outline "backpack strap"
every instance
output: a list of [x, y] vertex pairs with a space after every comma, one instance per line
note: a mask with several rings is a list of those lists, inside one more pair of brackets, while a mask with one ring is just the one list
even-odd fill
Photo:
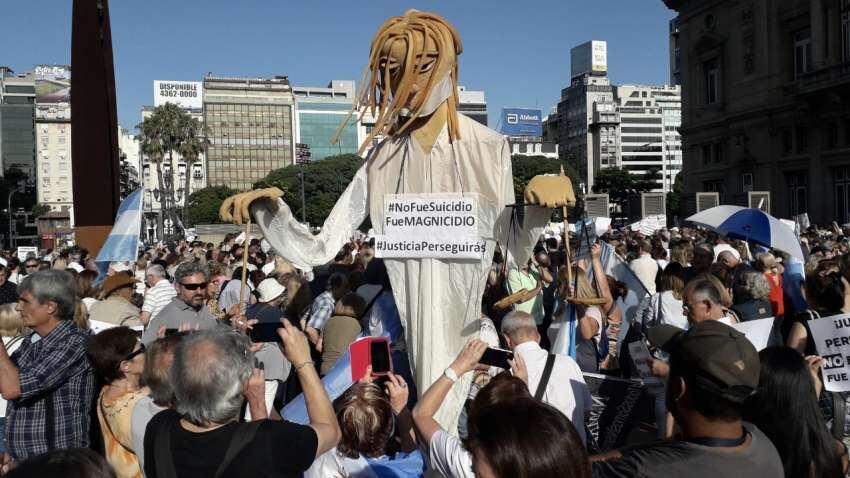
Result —
[[228, 467], [238, 455], [243, 450], [251, 443], [259, 428], [264, 422], [264, 420], [255, 420], [247, 423], [241, 423], [234, 434], [223, 460], [219, 466], [214, 476], [216, 478], [221, 478]]
[[538, 400], [542, 400], [544, 394], [549, 381], [554, 364], [556, 356], [550, 353], [548, 355], [546, 363], [539, 383], [536, 392], [535, 390], [534, 398]]

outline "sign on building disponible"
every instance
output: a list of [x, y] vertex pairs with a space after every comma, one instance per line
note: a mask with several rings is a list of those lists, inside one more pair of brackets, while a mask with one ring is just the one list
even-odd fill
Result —
[[154, 80], [154, 106], [160, 106], [166, 103], [170, 103], [175, 104], [183, 108], [194, 109], [201, 109], [203, 106], [203, 82]]

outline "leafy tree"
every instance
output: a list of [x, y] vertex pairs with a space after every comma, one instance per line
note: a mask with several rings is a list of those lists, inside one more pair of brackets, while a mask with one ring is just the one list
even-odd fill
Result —
[[219, 213], [219, 209], [223, 201], [228, 197], [239, 192], [224, 185], [219, 185], [215, 186], [210, 186], [196, 191], [191, 194], [188, 199], [188, 203], [189, 219], [192, 224], [207, 224], [220, 223]]
[[660, 168], [654, 167], [649, 169], [635, 181], [635, 188], [637, 192], [648, 192], [654, 189], [659, 189], [659, 182], [663, 179]]
[[620, 205], [623, 211], [630, 197], [638, 192], [638, 188], [634, 176], [627, 170], [616, 167], [599, 170], [594, 179], [593, 191], [596, 193], [607, 193], [611, 202]]
[[672, 190], [667, 193], [666, 198], [666, 209], [669, 217], [674, 216], [681, 216], [682, 210], [683, 180], [682, 174], [681, 172], [676, 175], [672, 189]]
[[119, 173], [119, 181], [120, 195], [121, 201], [134, 191], [139, 188], [138, 173], [136, 170], [135, 166], [131, 165], [126, 159], [126, 154], [121, 153]]
[[254, 184], [254, 188], [260, 188], [276, 186], [284, 191], [284, 200], [290, 207], [295, 217], [301, 219], [305, 217], [302, 207], [301, 194], [301, 175], [303, 171], [304, 193], [306, 207], [306, 221], [312, 225], [322, 225], [338, 199], [351, 181], [357, 171], [363, 165], [363, 159], [353, 154], [344, 154], [330, 157], [301, 166], [293, 165], [272, 171], [262, 180]]
[[51, 208], [47, 205], [39, 203], [33, 206], [31, 211], [32, 217], [36, 218], [40, 217], [50, 212]]
[[[162, 164], [165, 160], [173, 168], [173, 160], [175, 152], [182, 154], [187, 163], [186, 178], [187, 182], [185, 192], [187, 192], [191, 173], [191, 165], [197, 158], [206, 143], [202, 125], [191, 117], [176, 104], [167, 103], [155, 108], [150, 116], [146, 118], [138, 126], [140, 133], [137, 137], [141, 144], [142, 154], [155, 164], [160, 193], [163, 219], [171, 219], [173, 224], [177, 224], [180, 218], [175, 210], [175, 199], [174, 170], [164, 176]], [[180, 215], [185, 217], [186, 200]], [[162, 237], [162, 224], [160, 224], [159, 236]]]
[[[197, 119], [185, 115], [180, 119], [179, 128], [181, 142], [178, 147], [180, 153], [187, 165], [185, 179], [185, 183], [183, 187], [184, 194], [190, 194], [194, 162], [198, 161], [200, 155], [205, 149], [209, 142], [206, 138], [206, 127]], [[183, 212], [183, 222], [187, 225], [187, 220], [191, 221], [191, 214], [187, 214], [188, 209], [184, 205]], [[188, 205], [188, 200], [183, 203]]]
[[564, 161], [543, 156], [535, 156], [513, 155], [511, 160], [512, 164], [515, 199], [518, 203], [524, 202], [523, 195], [525, 188], [530, 180], [535, 176], [545, 174], [559, 174], [562, 166], [566, 175], [571, 179], [574, 189], [578, 187], [579, 182], [575, 170]]

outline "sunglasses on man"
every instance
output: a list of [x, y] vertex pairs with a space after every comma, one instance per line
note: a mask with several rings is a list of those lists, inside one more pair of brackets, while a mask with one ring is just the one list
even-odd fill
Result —
[[208, 282], [206, 282], [195, 284], [186, 284], [181, 282], [180, 285], [184, 288], [188, 290], [196, 290], [201, 288], [205, 288], [208, 286]]

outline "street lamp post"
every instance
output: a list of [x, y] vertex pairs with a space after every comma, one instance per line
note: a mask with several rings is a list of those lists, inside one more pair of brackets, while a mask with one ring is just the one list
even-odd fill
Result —
[[12, 197], [16, 192], [20, 192], [20, 188], [14, 188], [9, 191], [8, 197], [8, 204], [9, 226], [9, 246], [10, 250], [14, 249], [13, 226], [13, 221], [12, 217], [13, 215], [11, 203]]

